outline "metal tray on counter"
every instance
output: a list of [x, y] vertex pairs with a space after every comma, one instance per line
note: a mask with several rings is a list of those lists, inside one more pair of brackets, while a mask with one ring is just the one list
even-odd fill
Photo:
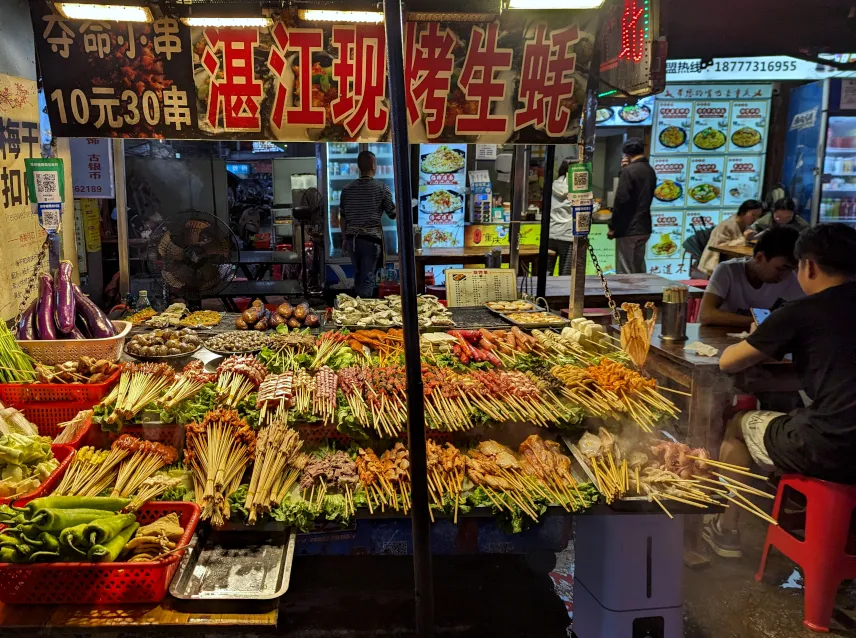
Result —
[[203, 529], [198, 532], [184, 556], [169, 591], [175, 598], [187, 600], [268, 600], [280, 597], [288, 591], [297, 534], [279, 524], [274, 523], [260, 526], [230, 526], [222, 530]]
[[[522, 329], [525, 328], [531, 329], [554, 328], [560, 329], [570, 325], [570, 320], [564, 318], [554, 313], [550, 313], [562, 321], [551, 322], [531, 323], [522, 323], [514, 320], [505, 313], [498, 313], [499, 316], [509, 323]], [[539, 311], [520, 311], [526, 314], [533, 314]]]

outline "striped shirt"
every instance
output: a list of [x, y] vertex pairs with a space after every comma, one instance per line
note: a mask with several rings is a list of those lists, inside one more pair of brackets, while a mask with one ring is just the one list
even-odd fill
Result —
[[383, 234], [381, 222], [383, 213], [386, 212], [391, 219], [395, 219], [395, 206], [390, 188], [383, 182], [375, 180], [371, 177], [361, 177], [343, 188], [340, 198], [340, 216], [344, 221], [345, 234], [349, 236], [366, 235], [382, 238]]

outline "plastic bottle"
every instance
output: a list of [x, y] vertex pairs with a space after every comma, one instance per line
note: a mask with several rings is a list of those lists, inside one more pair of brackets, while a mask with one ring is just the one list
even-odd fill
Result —
[[147, 290], [140, 290], [135, 306], [135, 311], [139, 312], [144, 309], [152, 307], [147, 294]]

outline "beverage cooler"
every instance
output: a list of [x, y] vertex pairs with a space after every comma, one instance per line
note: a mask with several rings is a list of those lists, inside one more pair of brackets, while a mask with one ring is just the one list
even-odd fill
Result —
[[[321, 145], [325, 169], [326, 195], [328, 206], [328, 215], [325, 242], [326, 258], [327, 264], [350, 263], [349, 257], [342, 252], [342, 235], [339, 219], [341, 191], [346, 185], [360, 177], [356, 159], [362, 150], [368, 150], [376, 154], [377, 166], [375, 178], [386, 183], [394, 194], [394, 176], [391, 143], [371, 143], [367, 144], [357, 143], [332, 142]], [[382, 221], [384, 230], [385, 250], [388, 259], [397, 258], [398, 254], [396, 223], [384, 214]]]
[[789, 194], [797, 200], [800, 214], [813, 224], [824, 222], [837, 222], [856, 225], [856, 80], [831, 79], [802, 86], [791, 92], [783, 174], [784, 182]]

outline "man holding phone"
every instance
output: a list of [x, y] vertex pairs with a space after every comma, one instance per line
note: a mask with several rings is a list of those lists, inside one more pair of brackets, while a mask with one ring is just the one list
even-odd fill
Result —
[[[856, 229], [842, 224], [821, 224], [803, 232], [796, 244], [799, 283], [807, 296], [772, 313], [747, 339], [723, 350], [719, 366], [726, 373], [736, 373], [765, 361], [778, 360], [792, 353], [794, 368], [812, 404], [787, 414], [769, 411], [749, 411], [738, 414], [729, 422], [719, 458], [724, 462], [747, 467], [753, 461], [764, 470], [795, 473], [841, 483], [856, 484], [856, 385], [856, 331], [853, 327], [853, 318], [856, 314]], [[716, 553], [724, 557], [741, 557], [740, 538], [737, 526], [739, 509], [731, 505], [725, 513], [705, 524], [704, 537]]]
[[753, 322], [750, 312], [751, 308], [769, 309], [774, 308], [780, 300], [787, 302], [804, 297], [794, 272], [796, 265], [794, 250], [799, 234], [796, 230], [786, 227], [779, 227], [767, 231], [755, 245], [753, 257], [730, 260], [719, 264], [714, 271], [703, 296], [698, 321], [705, 325], [720, 325], [748, 329]]

